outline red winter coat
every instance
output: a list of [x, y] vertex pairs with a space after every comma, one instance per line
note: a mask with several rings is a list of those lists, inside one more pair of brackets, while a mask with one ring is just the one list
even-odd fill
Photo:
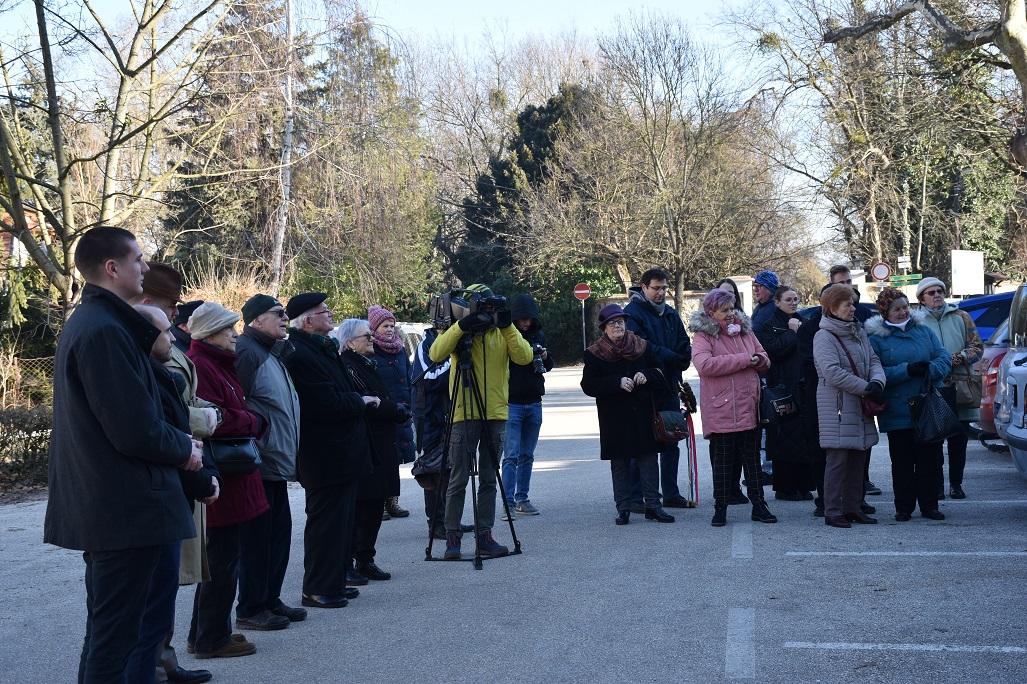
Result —
[[[258, 437], [264, 430], [263, 418], [246, 408], [244, 394], [234, 368], [235, 354], [218, 348], [198, 340], [192, 340], [188, 355], [195, 365], [197, 374], [197, 396], [217, 405], [222, 413], [222, 422], [214, 432], [212, 437]], [[259, 470], [245, 475], [221, 475], [221, 488], [219, 498], [207, 507], [207, 526], [212, 528], [236, 525], [257, 517], [269, 509]]]
[[[751, 330], [749, 319], [738, 311], [736, 315], [742, 331], [733, 337], [721, 332], [719, 323], [700, 310], [692, 316], [689, 328], [694, 334], [692, 341], [692, 362], [700, 377], [700, 407], [704, 437], [709, 438], [711, 434], [741, 432], [756, 428], [759, 420], [760, 373], [765, 373], [770, 366], [769, 357]], [[757, 367], [749, 364], [753, 354], [760, 358]]]

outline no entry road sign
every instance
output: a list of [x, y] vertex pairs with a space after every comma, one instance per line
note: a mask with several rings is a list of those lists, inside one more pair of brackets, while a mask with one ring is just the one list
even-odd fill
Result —
[[577, 283], [574, 288], [574, 296], [579, 300], [583, 301], [589, 298], [591, 294], [590, 286], [586, 283]]

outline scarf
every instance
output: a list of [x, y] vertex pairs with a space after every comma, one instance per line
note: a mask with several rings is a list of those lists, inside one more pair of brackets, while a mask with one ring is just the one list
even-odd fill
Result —
[[947, 306], [948, 305], [944, 304], [938, 307], [927, 307], [929, 312], [935, 319], [940, 321], [943, 317], [947, 310]]
[[737, 336], [741, 331], [741, 325], [735, 322], [727, 322], [726, 320], [719, 323], [721, 331], [730, 336]]
[[387, 338], [376, 331], [373, 334], [374, 345], [386, 353], [392, 354], [396, 354], [404, 349], [404, 343], [396, 331], [391, 338]]
[[647, 341], [628, 330], [618, 342], [614, 342], [604, 334], [586, 350], [602, 360], [613, 363], [623, 360], [634, 360], [642, 356], [647, 347]]
[[885, 320], [885, 324], [899, 329], [904, 331], [911, 320], [911, 316], [901, 323], [898, 324]]

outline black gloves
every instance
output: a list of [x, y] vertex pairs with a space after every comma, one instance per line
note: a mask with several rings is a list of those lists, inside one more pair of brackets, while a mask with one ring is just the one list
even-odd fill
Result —
[[496, 314], [496, 326], [501, 329], [509, 327], [512, 323], [512, 312], [508, 309], [501, 309]]
[[875, 380], [868, 383], [863, 393], [869, 398], [877, 402], [883, 402], [884, 398], [884, 388], [883, 384], [876, 380]]
[[458, 321], [459, 328], [464, 332], [469, 332], [474, 333], [483, 332], [489, 328], [493, 322], [492, 316], [486, 313], [480, 312], [475, 314], [466, 316]]
[[411, 417], [411, 412], [409, 407], [405, 404], [397, 404], [397, 411], [395, 419], [396, 423], [406, 423]]
[[907, 364], [907, 372], [910, 377], [923, 377], [927, 375], [929, 367], [929, 363], [926, 361], [919, 361]]

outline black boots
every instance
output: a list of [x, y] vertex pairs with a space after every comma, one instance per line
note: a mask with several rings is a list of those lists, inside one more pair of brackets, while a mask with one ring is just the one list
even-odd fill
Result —
[[648, 520], [654, 520], [663, 523], [671, 523], [675, 522], [674, 516], [668, 514], [660, 507], [653, 508], [645, 508], [645, 518]]
[[713, 527], [721, 527], [726, 525], [726, 519], [727, 505], [715, 505], [715, 509], [711, 524]]
[[615, 525], [624, 525], [629, 524], [630, 520], [630, 510], [620, 510], [615, 521]]
[[778, 521], [776, 517], [770, 513], [769, 509], [765, 501], [758, 501], [753, 503], [751, 519], [753, 521], [764, 523], [775, 523]]

